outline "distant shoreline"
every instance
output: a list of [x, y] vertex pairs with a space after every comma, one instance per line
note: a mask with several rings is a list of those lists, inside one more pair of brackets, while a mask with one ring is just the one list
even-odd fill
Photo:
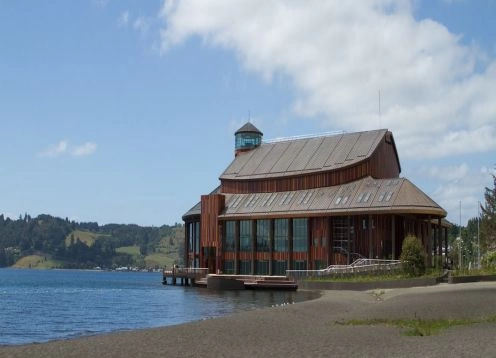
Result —
[[221, 317], [165, 327], [124, 332], [30, 345], [0, 347], [0, 355], [10, 357], [86, 357], [93, 356], [116, 357], [151, 357], [156, 356], [179, 357], [258, 356], [281, 357], [324, 356], [379, 357], [433, 357], [449, 355], [453, 357], [471, 356], [490, 357], [496, 352], [494, 341], [496, 334], [496, 324], [491, 323], [477, 324], [451, 328], [429, 337], [408, 337], [401, 335], [401, 329], [382, 325], [366, 326], [346, 326], [338, 323], [351, 319], [380, 318], [466, 318], [496, 315], [496, 282], [485, 282], [453, 285], [443, 284], [429, 287], [377, 290], [364, 292], [346, 291], [325, 291], [320, 298], [300, 303], [241, 312]]

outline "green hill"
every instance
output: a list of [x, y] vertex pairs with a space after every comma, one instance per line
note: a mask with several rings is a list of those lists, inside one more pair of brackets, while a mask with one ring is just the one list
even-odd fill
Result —
[[13, 266], [15, 268], [22, 268], [43, 269], [48, 269], [61, 267], [65, 264], [58, 260], [52, 259], [51, 255], [47, 255], [39, 253], [40, 254], [25, 256], [18, 260]]
[[78, 230], [74, 230], [68, 235], [67, 235], [65, 239], [65, 243], [66, 247], [68, 247], [72, 244], [73, 244], [78, 240], [90, 247], [93, 245], [96, 240], [102, 237], [107, 237], [111, 235], [93, 233], [93, 232]]
[[105, 268], [113, 268], [123, 266], [131, 266], [141, 268], [156, 268], [175, 263], [182, 264], [184, 243], [184, 228], [180, 223], [173, 226], [165, 225], [158, 227], [143, 227], [132, 224], [109, 224], [101, 226], [94, 222], [77, 222], [42, 214], [34, 219], [26, 214], [17, 220], [13, 220], [0, 215], [0, 267], [18, 265], [15, 267], [48, 268], [52, 267], [69, 268], [91, 268], [98, 266]]

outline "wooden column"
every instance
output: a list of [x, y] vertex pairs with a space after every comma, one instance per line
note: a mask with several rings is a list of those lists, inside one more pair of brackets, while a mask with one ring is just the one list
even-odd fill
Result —
[[391, 231], [392, 249], [392, 259], [395, 260], [396, 258], [396, 229], [396, 225], [395, 214], [391, 215]]
[[351, 260], [350, 255], [351, 246], [350, 243], [351, 237], [351, 233], [350, 216], [348, 216], [347, 219], [347, 263], [349, 266], [351, 262], [349, 261]]
[[369, 215], [368, 218], [368, 227], [369, 245], [369, 259], [373, 259], [374, 257], [373, 245], [372, 234], [372, 215]]
[[311, 230], [313, 222], [313, 219], [309, 218], [307, 220], [307, 264], [306, 269], [308, 270], [312, 269], [314, 270], [315, 269], [314, 264], [315, 259], [312, 254], [312, 251], [315, 252], [317, 248], [318, 245], [312, 250], [313, 245], [312, 230]]
[[438, 218], [439, 232], [439, 239], [438, 254], [441, 258], [442, 256], [442, 221], [441, 217]]
[[438, 233], [439, 241], [438, 254], [441, 258], [442, 254], [442, 220], [440, 216], [438, 219]]
[[293, 219], [291, 218], [289, 219], [288, 220], [288, 269], [291, 270], [293, 269]]
[[447, 262], [448, 252], [448, 228], [446, 228], [448, 227], [444, 228], [445, 236], [445, 262]]
[[432, 266], [432, 247], [434, 247], [435, 249], [436, 242], [434, 238], [432, 237], [432, 233], [431, 229], [432, 229], [431, 217], [429, 216], [428, 215], [427, 226], [427, 244], [428, 242], [427, 249], [427, 254], [429, 265], [430, 266]]
[[239, 255], [240, 249], [240, 221], [236, 219], [235, 224], [235, 255], [234, 270], [234, 274], [239, 274], [239, 259], [240, 253]]
[[[221, 221], [219, 221], [218, 224], [218, 228], [219, 238], [217, 247], [216, 252], [216, 274], [220, 273], [223, 269], [224, 247], [224, 238], [225, 232], [224, 227]], [[187, 278], [186, 280], [186, 285], [187, 283]]]
[[255, 273], [255, 262], [256, 242], [256, 236], [257, 226], [257, 222], [256, 220], [252, 220], [252, 226], [251, 241], [252, 245], [251, 250], [251, 275], [254, 275]]
[[270, 219], [269, 222], [269, 276], [273, 275], [273, 260], [274, 240], [274, 219]]
[[189, 253], [190, 249], [189, 245], [190, 229], [191, 224], [189, 222], [185, 224], [185, 246], [184, 259], [185, 267], [190, 267], [189, 258]]
[[333, 231], [332, 221], [331, 217], [327, 217], [327, 229], [328, 237], [326, 237], [327, 243], [326, 241], [327, 247], [327, 266], [329, 266], [333, 264], [334, 263], [332, 259], [332, 244], [333, 239], [332, 235]]

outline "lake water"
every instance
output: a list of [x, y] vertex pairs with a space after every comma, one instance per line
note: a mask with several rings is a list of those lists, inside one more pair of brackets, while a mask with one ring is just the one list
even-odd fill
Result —
[[161, 273], [115, 272], [66, 270], [30, 270], [0, 269], [0, 345], [23, 344], [119, 331], [172, 325], [225, 315], [238, 311], [270, 306], [291, 302], [297, 302], [315, 298], [315, 294], [310, 292], [260, 291], [214, 291], [202, 288], [162, 285]]

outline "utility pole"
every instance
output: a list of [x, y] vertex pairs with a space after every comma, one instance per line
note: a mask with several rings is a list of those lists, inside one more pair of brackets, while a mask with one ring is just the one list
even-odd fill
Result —
[[480, 201], [478, 201], [477, 209], [478, 213], [477, 218], [477, 234], [478, 252], [478, 269], [481, 269], [480, 250]]
[[463, 266], [462, 265], [462, 243], [463, 245], [462, 235], [461, 216], [461, 201], [460, 199], [459, 206], [459, 235], [460, 239], [459, 246], [459, 269], [461, 270]]

